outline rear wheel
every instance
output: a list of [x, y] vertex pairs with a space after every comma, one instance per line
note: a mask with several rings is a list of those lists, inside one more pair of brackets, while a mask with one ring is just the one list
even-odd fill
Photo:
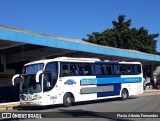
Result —
[[66, 93], [63, 98], [63, 105], [66, 107], [68, 107], [72, 105], [72, 98], [70, 94], [68, 93]]
[[121, 93], [121, 98], [122, 100], [126, 100], [128, 97], [128, 93], [127, 89], [123, 89]]

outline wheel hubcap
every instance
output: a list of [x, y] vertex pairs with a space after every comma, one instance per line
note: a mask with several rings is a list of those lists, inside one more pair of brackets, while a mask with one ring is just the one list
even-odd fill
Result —
[[68, 104], [69, 103], [71, 103], [71, 100], [69, 96], [67, 99]]
[[127, 94], [125, 90], [123, 93], [123, 97], [126, 98], [127, 96]]
[[127, 97], [126, 93], [122, 95], [124, 96], [122, 97], [126, 98]]

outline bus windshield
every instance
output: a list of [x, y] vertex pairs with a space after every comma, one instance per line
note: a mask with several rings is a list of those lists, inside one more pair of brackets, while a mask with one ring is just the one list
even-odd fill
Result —
[[[41, 79], [40, 80], [37, 84], [36, 79], [36, 74], [28, 74], [26, 75], [22, 75], [22, 77], [23, 77], [21, 82], [20, 85], [20, 93], [23, 94], [29, 94], [38, 93], [42, 91]], [[43, 77], [39, 77], [41, 78]]]
[[35, 64], [24, 66], [22, 73], [25, 74], [34, 74], [41, 70], [43, 70], [44, 64], [42, 63], [39, 63]]

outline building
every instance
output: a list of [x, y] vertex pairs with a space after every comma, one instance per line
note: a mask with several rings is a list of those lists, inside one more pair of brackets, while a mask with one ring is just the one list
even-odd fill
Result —
[[7, 85], [11, 85], [11, 77], [16, 73], [20, 73], [24, 64], [31, 61], [47, 58], [53, 58], [61, 56], [76, 57], [99, 58], [103, 60], [120, 61], [138, 61], [142, 63], [144, 67], [145, 73], [150, 73], [150, 76], [152, 76], [152, 73], [157, 66], [160, 65], [160, 56], [141, 52], [133, 50], [120, 49], [116, 48], [103, 46], [85, 42], [84, 41], [70, 38], [59, 37], [55, 36], [51, 36], [23, 30], [4, 26], [0, 26], [0, 87], [6, 86]]

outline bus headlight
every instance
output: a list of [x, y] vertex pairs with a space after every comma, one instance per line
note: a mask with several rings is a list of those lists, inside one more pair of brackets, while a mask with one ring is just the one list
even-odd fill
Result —
[[33, 98], [34, 100], [38, 100], [42, 98], [41, 96], [37, 95], [36, 94]]
[[20, 96], [20, 100], [26, 100], [26, 96], [22, 95]]

